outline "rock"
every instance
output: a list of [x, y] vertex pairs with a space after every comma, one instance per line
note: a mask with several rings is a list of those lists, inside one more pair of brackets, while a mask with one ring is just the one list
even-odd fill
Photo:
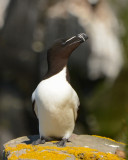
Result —
[[124, 153], [125, 144], [116, 141], [108, 138], [98, 136], [84, 135], [80, 135], [72, 134], [72, 135], [69, 140], [70, 141], [66, 143], [66, 147], [58, 147], [53, 143], [56, 141], [47, 142], [44, 144], [37, 145], [35, 146], [30, 144], [35, 140], [39, 138], [39, 136], [38, 135], [21, 137], [10, 141], [5, 144], [4, 145], [4, 151], [3, 160], [40, 160], [44, 159], [51, 160], [64, 160], [62, 159], [71, 160], [77, 159], [100, 160], [121, 160], [120, 154], [115, 154], [119, 149], [120, 153]]
[[126, 156], [125, 152], [117, 149], [115, 153], [117, 155], [120, 157], [124, 158], [125, 160]]

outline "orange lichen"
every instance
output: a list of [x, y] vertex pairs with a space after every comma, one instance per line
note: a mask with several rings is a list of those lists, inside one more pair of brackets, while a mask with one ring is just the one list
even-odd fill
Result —
[[[50, 160], [63, 160], [71, 156], [73, 154], [76, 159], [77, 160], [83, 159], [84, 160], [123, 160], [123, 159], [118, 157], [117, 155], [109, 153], [99, 152], [98, 150], [84, 147], [68, 147], [70, 146], [60, 148], [55, 146], [40, 146], [38, 145], [36, 146], [24, 144], [19, 144], [15, 146], [17, 147], [9, 147], [7, 144], [5, 147], [5, 152], [7, 156], [9, 152], [11, 154], [8, 158], [8, 160], [28, 159], [43, 160], [43, 159]], [[21, 150], [25, 150], [25, 153], [16, 154], [16, 151], [20, 151]]]
[[36, 151], [38, 152], [32, 152], [30, 151], [25, 154], [22, 154], [19, 158], [23, 159], [22, 158], [26, 159], [24, 158], [29, 159], [34, 159], [41, 160], [43, 159], [52, 160], [50, 159], [55, 160], [63, 160], [67, 158], [68, 157], [70, 157], [68, 155], [59, 153], [58, 151], [44, 151], [40, 152]]
[[125, 143], [121, 142], [119, 142], [110, 138], [104, 137], [97, 135], [91, 135], [99, 138], [107, 139], [114, 142], [124, 145], [127, 145]]

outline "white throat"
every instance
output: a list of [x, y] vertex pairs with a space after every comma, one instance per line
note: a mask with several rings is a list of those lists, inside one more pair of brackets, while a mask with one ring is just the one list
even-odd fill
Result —
[[66, 65], [60, 72], [49, 78], [50, 79], [56, 79], [57, 81], [57, 78], [60, 82], [65, 79], [66, 79], [66, 69], [67, 71]]

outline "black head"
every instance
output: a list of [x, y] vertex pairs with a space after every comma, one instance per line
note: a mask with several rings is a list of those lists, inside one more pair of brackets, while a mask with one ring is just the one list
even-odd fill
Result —
[[47, 54], [48, 66], [48, 71], [45, 77], [46, 78], [47, 78], [61, 71], [64, 67], [65, 66], [67, 65], [68, 59], [69, 57], [76, 48], [82, 43], [88, 39], [87, 35], [83, 33], [81, 33], [77, 35], [67, 39], [60, 39], [55, 42], [52, 47], [48, 50]]
[[48, 51], [48, 58], [52, 57], [54, 60], [54, 58], [57, 59], [59, 58], [64, 59], [64, 58], [68, 59], [72, 52], [82, 43], [88, 39], [88, 37], [85, 33], [81, 33], [77, 35], [67, 39], [66, 38], [64, 39], [60, 39], [56, 41], [53, 45]]

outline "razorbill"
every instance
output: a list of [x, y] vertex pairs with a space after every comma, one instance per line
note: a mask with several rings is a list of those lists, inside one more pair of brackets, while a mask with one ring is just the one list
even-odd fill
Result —
[[60, 139], [61, 140], [56, 143], [57, 145], [58, 146], [64, 146], [68, 139], [71, 135], [74, 129], [75, 123], [75, 121], [77, 117], [77, 112], [79, 104], [79, 99], [75, 91], [70, 84], [69, 79], [69, 75], [67, 67], [68, 59], [74, 50], [82, 43], [88, 39], [87, 35], [83, 33], [81, 33], [68, 39], [60, 39], [56, 41], [53, 45], [47, 52], [48, 70], [42, 81], [40, 82], [35, 90], [32, 95], [32, 101], [34, 110], [39, 122], [39, 130], [40, 138], [32, 143], [34, 145], [38, 144], [42, 144], [54, 138]]

